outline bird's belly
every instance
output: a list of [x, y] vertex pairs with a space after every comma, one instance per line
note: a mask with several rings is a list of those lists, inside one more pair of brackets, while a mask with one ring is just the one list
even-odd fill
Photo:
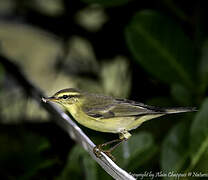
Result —
[[134, 120], [134, 118], [130, 117], [118, 117], [103, 119], [94, 118], [90, 117], [87, 115], [81, 112], [77, 113], [71, 113], [75, 120], [82, 125], [86, 127], [97, 131], [104, 132], [115, 133], [119, 133], [127, 129], [125, 128], [128, 127]]
[[163, 114], [155, 114], [153, 115], [147, 115], [139, 117], [136, 119], [126, 127], [127, 132], [129, 130], [135, 129], [141, 125], [142, 123], [151, 119], [159, 117], [165, 115]]

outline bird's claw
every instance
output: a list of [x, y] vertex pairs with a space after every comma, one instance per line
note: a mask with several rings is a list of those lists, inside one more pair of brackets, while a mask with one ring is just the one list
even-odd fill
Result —
[[115, 157], [110, 153], [112, 152], [108, 150], [104, 150], [100, 147], [104, 147], [101, 145], [97, 145], [99, 146], [95, 146], [93, 149], [93, 151], [97, 158], [101, 158], [102, 156], [101, 152], [105, 153], [108, 157], [114, 161], [116, 161]]
[[101, 151], [98, 146], [95, 146], [93, 149], [93, 151], [97, 158], [101, 158], [102, 156]]

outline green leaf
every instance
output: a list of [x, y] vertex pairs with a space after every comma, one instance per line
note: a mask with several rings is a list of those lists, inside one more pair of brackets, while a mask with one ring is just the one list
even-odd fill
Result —
[[176, 101], [182, 105], [190, 106], [190, 104], [192, 104], [193, 97], [191, 92], [190, 89], [188, 89], [182, 85], [180, 84], [172, 84], [171, 89], [171, 93], [173, 97]]
[[13, 175], [17, 179], [21, 178], [22, 179], [30, 179], [36, 176], [42, 171], [54, 165], [58, 161], [55, 159], [47, 158], [43, 156], [44, 151], [48, 150], [50, 148], [50, 144], [47, 139], [32, 132], [26, 131], [24, 128], [7, 126], [9, 127], [5, 131], [1, 127], [0, 136], [0, 144], [4, 144], [0, 149], [0, 160], [1, 158], [0, 165], [1, 173], [0, 177], [8, 176], [7, 172], [10, 172], [11, 178]]
[[130, 1], [128, 0], [80, 0], [86, 3], [93, 4], [98, 4], [102, 6], [109, 7], [124, 5], [128, 3]]
[[161, 158], [161, 164], [162, 170], [166, 173], [173, 171], [176, 172], [181, 172], [185, 165], [189, 157], [189, 152], [188, 148], [189, 140], [188, 142], [189, 133], [189, 129], [187, 126], [186, 120], [178, 124], [172, 129], [164, 140], [162, 147]]
[[62, 180], [69, 179], [82, 179], [84, 173], [85, 179], [93, 180], [97, 179], [97, 175], [96, 172], [97, 170], [96, 163], [84, 149], [78, 145], [76, 145], [71, 151], [68, 158], [67, 163], [61, 175], [58, 179]]
[[206, 89], [208, 85], [208, 41], [206, 41], [203, 46], [202, 50], [201, 59], [199, 64], [198, 73], [200, 81], [200, 85], [199, 89], [201, 93], [202, 92], [203, 93]]
[[[153, 138], [151, 134], [146, 132], [141, 132], [137, 134], [135, 134], [125, 143], [117, 149], [115, 154], [117, 155], [116, 158], [121, 166], [126, 168], [130, 171], [131, 169], [131, 171], [136, 169], [145, 163], [154, 155], [157, 150], [157, 147], [154, 142]], [[118, 156], [119, 154], [119, 158]]]
[[167, 17], [156, 12], [145, 10], [137, 13], [133, 18], [131, 22], [126, 29], [126, 38], [128, 46], [137, 61], [150, 73], [155, 76], [162, 81], [171, 84], [175, 82], [179, 83], [183, 83], [189, 87], [193, 87], [193, 80], [195, 76], [194, 72], [195, 64], [195, 55], [194, 50], [192, 46], [192, 42], [186, 36], [180, 27]]
[[96, 167], [97, 169], [96, 163], [92, 158], [91, 156], [87, 155], [83, 157], [83, 164], [85, 171], [85, 179], [88, 180], [96, 180], [97, 178], [97, 174]]
[[191, 160], [191, 168], [193, 168], [198, 162], [208, 147], [208, 97], [204, 102], [200, 110], [197, 114], [192, 124], [190, 134], [190, 142]]
[[208, 148], [206, 151], [200, 159], [200, 160], [197, 164], [195, 168], [194, 166], [194, 171], [201, 172], [208, 172]]

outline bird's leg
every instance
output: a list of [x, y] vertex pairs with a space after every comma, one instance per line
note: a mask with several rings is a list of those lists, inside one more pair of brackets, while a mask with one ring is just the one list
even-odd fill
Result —
[[124, 140], [118, 139], [118, 143], [116, 144], [107, 151], [111, 152], [119, 146], [123, 141]]
[[102, 148], [108, 145], [116, 142], [120, 142], [122, 140], [120, 139], [116, 139], [111, 141], [98, 145], [99, 148]]
[[[116, 147], [120, 145], [123, 140], [119, 139], [116, 139], [111, 141], [95, 146], [93, 150], [94, 154], [99, 158], [102, 157], [101, 153], [99, 152], [103, 152], [108, 156], [114, 161], [115, 161], [115, 159], [113, 155], [111, 153]], [[105, 150], [102, 148], [110, 144], [115, 143], [115, 142], [119, 142], [116, 144], [108, 150]]]
[[[131, 136], [131, 134], [126, 131], [123, 132], [119, 134], [119, 139], [117, 139], [101, 144], [97, 146], [95, 146], [93, 150], [95, 155], [100, 158], [101, 156], [101, 152], [100, 154], [101, 150], [103, 152], [107, 155], [114, 161], [115, 161], [115, 160], [114, 156], [110, 153], [115, 149], [125, 140], [129, 139]], [[108, 150], [103, 150], [103, 146], [104, 147], [110, 144], [115, 143], [115, 142], [119, 142], [116, 144]]]

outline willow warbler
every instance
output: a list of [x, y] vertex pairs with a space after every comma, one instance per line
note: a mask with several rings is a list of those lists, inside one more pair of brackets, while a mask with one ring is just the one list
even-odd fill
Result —
[[[111, 133], [118, 133], [120, 138], [97, 146], [94, 148], [94, 152], [99, 158], [101, 150], [104, 152], [113, 159], [115, 158], [111, 155], [111, 151], [117, 147], [123, 140], [129, 139], [132, 135], [128, 132], [140, 126], [144, 122], [148, 120], [162, 116], [168, 114], [196, 111], [196, 108], [183, 107], [173, 108], [163, 108], [146, 105], [142, 103], [137, 102], [125, 99], [115, 98], [108, 96], [83, 92], [79, 90], [72, 88], [60, 90], [51, 97], [41, 99], [45, 102], [54, 102], [58, 103], [64, 107], [73, 117], [76, 121], [86, 127], [97, 131]], [[115, 142], [119, 142], [108, 150], [103, 150], [102, 148], [107, 145]]]

